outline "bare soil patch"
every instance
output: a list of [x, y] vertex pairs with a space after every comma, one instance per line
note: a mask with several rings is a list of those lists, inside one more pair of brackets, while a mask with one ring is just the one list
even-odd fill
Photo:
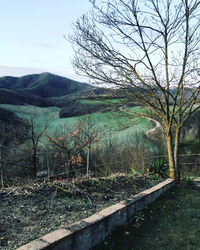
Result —
[[103, 178], [87, 180], [78, 180], [74, 181], [64, 180], [59, 180], [49, 183], [45, 182], [39, 183], [33, 183], [28, 185], [17, 187], [12, 187], [0, 190], [0, 249], [3, 250], [14, 249], [49, 232], [57, 229], [89, 216], [104, 208], [130, 197], [141, 191], [151, 187], [162, 181], [158, 178], [149, 178], [145, 176], [136, 177], [130, 176], [118, 175], [107, 178]]

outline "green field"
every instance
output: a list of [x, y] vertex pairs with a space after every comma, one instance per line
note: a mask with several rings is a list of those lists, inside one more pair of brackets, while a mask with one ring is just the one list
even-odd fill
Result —
[[123, 99], [103, 99], [95, 100], [84, 99], [80, 100], [80, 103], [85, 104], [109, 104], [107, 103], [113, 104], [117, 104], [122, 103]]
[[131, 111], [139, 113], [145, 113], [146, 109], [144, 107], [140, 106], [137, 106], [133, 107], [127, 107], [126, 109], [129, 111]]
[[[119, 111], [119, 112], [95, 113], [90, 115], [98, 126], [104, 126], [108, 129], [110, 129], [114, 137], [115, 135], [117, 139], [122, 139], [126, 136], [133, 136], [137, 134], [140, 136], [150, 129], [150, 125], [147, 119], [143, 118], [139, 119], [130, 114]], [[48, 133], [52, 134], [56, 132], [60, 127], [65, 126], [72, 126], [80, 117], [80, 116], [69, 118], [65, 118], [59, 119], [59, 112], [61, 109], [57, 107], [48, 107], [43, 108], [31, 106], [19, 106], [7, 104], [1, 104], [0, 107], [8, 109], [15, 112], [19, 116], [22, 118], [28, 119], [36, 113], [36, 123], [42, 126], [47, 122], [48, 124]], [[139, 107], [134, 107], [130, 110], [137, 112], [142, 109]]]

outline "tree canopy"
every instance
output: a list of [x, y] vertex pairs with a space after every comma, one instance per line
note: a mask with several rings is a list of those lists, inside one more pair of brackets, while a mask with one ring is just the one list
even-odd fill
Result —
[[124, 88], [139, 102], [147, 107], [158, 120], [162, 122], [165, 131], [170, 171], [170, 177], [180, 179], [180, 174], [178, 160], [178, 153], [181, 129], [184, 123], [200, 106], [198, 98], [200, 89], [199, 86], [200, 62], [199, 58], [200, 54], [200, 2], [196, 0], [147, 0], [143, 1], [133, 0], [109, 0], [105, 1], [97, 0], [91, 2], [92, 8], [89, 13], [80, 17], [74, 25], [74, 33], [70, 38], [74, 46], [75, 53], [74, 62], [74, 66], [78, 73], [88, 76], [97, 83], [105, 83], [110, 85]]

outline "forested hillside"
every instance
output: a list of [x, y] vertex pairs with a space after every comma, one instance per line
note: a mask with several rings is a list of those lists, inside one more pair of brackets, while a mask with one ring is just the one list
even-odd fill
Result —
[[45, 106], [66, 106], [68, 103], [68, 99], [71, 98], [73, 99], [77, 97], [84, 96], [88, 96], [102, 94], [109, 92], [109, 90], [98, 88], [93, 87], [87, 83], [83, 83], [72, 80], [67, 78], [52, 74], [48, 73], [38, 74], [28, 75], [20, 77], [14, 77], [8, 76], [0, 78], [0, 104], [6, 104], [25, 105], [29, 104], [42, 107]]

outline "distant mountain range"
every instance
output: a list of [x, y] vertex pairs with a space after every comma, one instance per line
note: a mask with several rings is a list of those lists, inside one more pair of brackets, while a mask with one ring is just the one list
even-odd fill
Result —
[[41, 74], [36, 74], [28, 75], [20, 77], [14, 77], [8, 76], [0, 78], [0, 104], [5, 104], [26, 105], [28, 104], [38, 106], [58, 106], [62, 107], [66, 106], [69, 100], [76, 97], [96, 95], [97, 94], [104, 94], [110, 91], [108, 89], [100, 88], [96, 88], [91, 85], [72, 80], [67, 78], [52, 74], [48, 73], [43, 73]]

